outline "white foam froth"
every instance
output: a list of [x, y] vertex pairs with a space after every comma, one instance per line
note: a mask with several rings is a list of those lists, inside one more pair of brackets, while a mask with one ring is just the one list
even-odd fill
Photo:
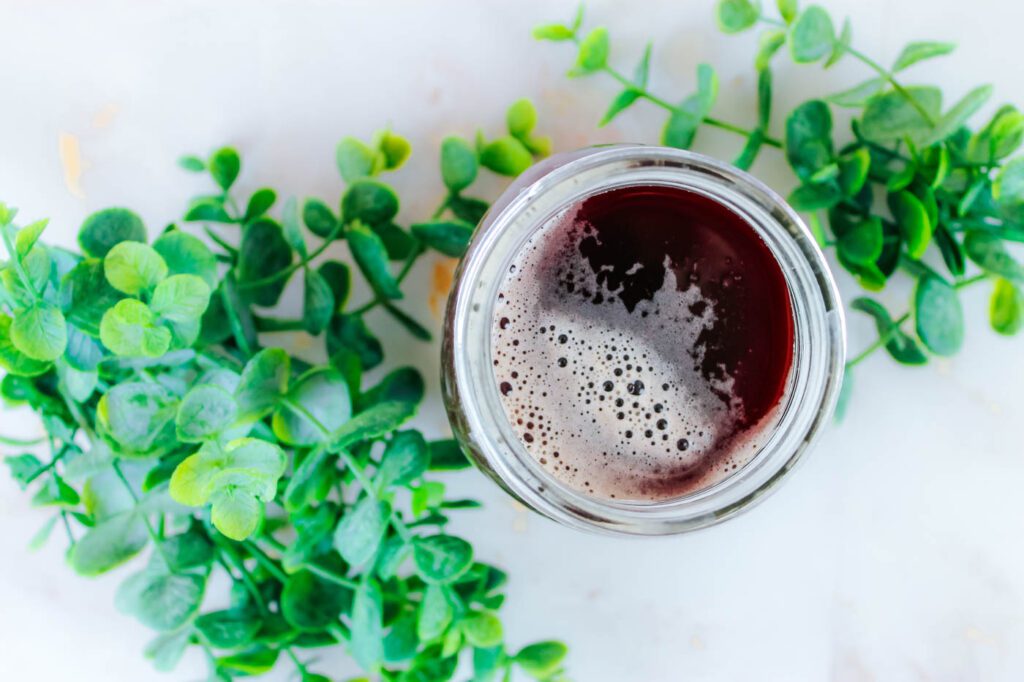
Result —
[[[670, 266], [661, 288], [631, 312], [603, 284], [578, 252], [578, 242], [588, 227], [575, 221], [575, 209], [569, 209], [540, 228], [520, 250], [503, 283], [495, 309], [491, 341], [495, 372], [507, 418], [531, 455], [557, 479], [588, 494], [605, 499], [660, 500], [711, 485], [747, 462], [758, 447], [756, 436], [736, 439], [736, 425], [743, 417], [741, 403], [731, 396], [732, 378], [710, 383], [698, 369], [703, 357], [698, 338], [716, 324], [715, 306], [694, 283], [682, 288]], [[568, 295], [564, 284], [567, 277], [572, 283]]]

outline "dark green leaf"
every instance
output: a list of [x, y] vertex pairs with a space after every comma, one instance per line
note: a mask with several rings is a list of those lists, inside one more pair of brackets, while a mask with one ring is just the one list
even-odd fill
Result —
[[456, 217], [476, 226], [489, 209], [489, 204], [483, 200], [472, 198], [457, 196], [449, 197], [448, 205]]
[[429, 330], [408, 314], [389, 302], [383, 304], [385, 310], [413, 336], [418, 339], [424, 341], [430, 341], [432, 336]]
[[371, 228], [378, 236], [383, 243], [389, 259], [393, 261], [406, 261], [417, 245], [415, 239], [407, 232], [393, 223], [385, 223], [371, 226]]
[[297, 629], [311, 631], [321, 630], [338, 621], [339, 615], [351, 607], [353, 596], [352, 590], [321, 578], [309, 571], [303, 570], [290, 576], [282, 591], [280, 600], [282, 612], [286, 620]]
[[864, 221], [855, 229], [846, 232], [838, 237], [837, 247], [847, 261], [860, 265], [874, 264], [881, 255], [883, 246], [883, 228], [880, 218], [873, 217]]
[[350, 419], [336, 432], [332, 448], [339, 449], [362, 440], [378, 438], [395, 430], [415, 413], [416, 405], [402, 401], [388, 401], [379, 403], [361, 412]]
[[472, 466], [455, 439], [433, 441], [429, 444], [430, 458], [430, 470], [443, 471], [461, 470]]
[[351, 289], [351, 272], [348, 265], [337, 261], [325, 261], [318, 270], [321, 277], [328, 285], [332, 292], [335, 312], [343, 310], [348, 300]]
[[428, 246], [449, 256], [459, 258], [464, 254], [473, 233], [473, 225], [463, 221], [438, 221], [434, 222], [415, 224], [411, 226], [412, 233], [420, 240]]
[[236, 150], [230, 147], [224, 147], [213, 153], [208, 163], [210, 173], [216, 183], [226, 192], [233, 184], [237, 178], [240, 171], [240, 158]]
[[839, 203], [843, 198], [842, 192], [835, 182], [816, 185], [804, 185], [797, 188], [790, 194], [787, 200], [796, 210], [809, 211], [830, 208]]
[[244, 216], [243, 220], [247, 223], [262, 216], [272, 207], [276, 200], [277, 195], [273, 189], [265, 188], [257, 190], [250, 198]]
[[295, 446], [310, 446], [326, 441], [328, 437], [347, 421], [351, 413], [351, 401], [348, 391], [348, 385], [343, 376], [332, 368], [314, 368], [295, 381], [273, 416], [273, 433], [284, 443]]
[[343, 219], [346, 224], [359, 221], [368, 225], [376, 225], [392, 221], [399, 211], [399, 200], [396, 194], [389, 186], [375, 180], [363, 179], [351, 183], [342, 198], [341, 207]]
[[356, 263], [362, 273], [378, 295], [391, 299], [402, 299], [402, 293], [394, 277], [390, 271], [386, 250], [381, 240], [374, 231], [362, 223], [357, 221], [349, 225], [346, 232], [346, 236], [351, 252]]
[[959, 277], [963, 275], [965, 270], [965, 253], [960, 243], [942, 224], [936, 226], [933, 236], [935, 242], [939, 248], [944, 262], [950, 273], [955, 277]]
[[303, 221], [308, 229], [314, 234], [322, 238], [328, 237], [337, 227], [338, 220], [328, 205], [318, 199], [311, 198], [305, 200], [302, 213]]
[[303, 321], [306, 331], [314, 335], [319, 335], [326, 329], [336, 309], [333, 289], [323, 275], [322, 271], [306, 270], [305, 275], [305, 281], [303, 315]]
[[[244, 609], [229, 609], [204, 614], [198, 617], [195, 622], [195, 628], [204, 639], [214, 648], [233, 649], [251, 644], [261, 624], [261, 620], [258, 614], [250, 610]], [[284, 597], [282, 593], [282, 609]]]
[[988, 273], [1016, 281], [1024, 281], [1024, 267], [1014, 259], [1007, 249], [1005, 243], [998, 236], [988, 232], [973, 230], [966, 233], [963, 246], [967, 256], [983, 270]]
[[924, 253], [931, 240], [933, 228], [924, 205], [918, 198], [908, 191], [903, 191], [887, 195], [889, 206], [895, 220], [899, 226], [906, 246], [908, 255], [912, 258], [919, 259]]
[[87, 218], [80, 229], [78, 241], [84, 253], [94, 258], [104, 258], [109, 250], [119, 243], [126, 241], [146, 242], [147, 238], [145, 226], [138, 215], [126, 208], [111, 208], [95, 212]]
[[452, 192], [459, 192], [471, 185], [477, 177], [478, 169], [477, 155], [470, 144], [461, 137], [449, 136], [442, 141], [440, 153], [442, 178], [447, 188]]
[[287, 282], [285, 278], [281, 277], [272, 282], [250, 287], [250, 283], [272, 277], [285, 270], [292, 264], [293, 253], [280, 225], [270, 219], [260, 219], [247, 227], [244, 231], [240, 247], [237, 271], [239, 284], [243, 286], [245, 295], [256, 305], [269, 306], [276, 305]]
[[423, 378], [419, 371], [412, 367], [403, 367], [394, 370], [387, 375], [375, 386], [362, 394], [358, 403], [360, 411], [380, 402], [395, 401], [407, 402], [417, 406], [423, 400], [425, 392], [425, 386]]
[[812, 100], [797, 107], [786, 120], [786, 140], [785, 144], [787, 158], [797, 176], [806, 181], [815, 173], [823, 167], [835, 162], [832, 140], [832, 118], [828, 106], [820, 100]]
[[364, 370], [369, 370], [379, 365], [383, 359], [383, 350], [380, 342], [367, 327], [361, 316], [353, 315], [336, 315], [331, 321], [327, 334], [327, 346], [328, 354], [333, 356], [342, 350], [349, 350], [357, 355]]

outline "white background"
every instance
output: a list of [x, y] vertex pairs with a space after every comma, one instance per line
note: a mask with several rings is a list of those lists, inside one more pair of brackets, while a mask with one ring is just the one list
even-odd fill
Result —
[[[580, 682], [716, 680], [1018, 680], [1024, 678], [1024, 448], [1024, 357], [1021, 340], [1000, 339], [986, 329], [986, 290], [966, 295], [969, 333], [961, 355], [920, 369], [902, 369], [880, 354], [863, 365], [848, 420], [831, 430], [782, 492], [748, 515], [702, 533], [659, 540], [619, 541], [577, 534], [517, 508], [475, 471], [457, 476], [452, 487], [485, 500], [486, 510], [462, 513], [455, 529], [474, 541], [482, 558], [507, 568], [512, 576], [504, 617], [511, 646], [547, 636], [571, 642], [571, 672]], [[534, 44], [528, 32], [535, 23], [569, 18], [575, 3], [567, 1], [201, 2], [196, 0], [109, 2], [7, 0], [1, 6], [0, 193], [27, 217], [51, 216], [50, 239], [69, 245], [86, 214], [107, 205], [130, 205], [142, 214], [153, 233], [179, 214], [188, 196], [206, 187], [174, 166], [176, 157], [230, 143], [243, 150], [242, 190], [270, 184], [289, 194], [337, 199], [342, 189], [333, 164], [333, 145], [346, 133], [366, 137], [386, 123], [412, 139], [417, 153], [396, 180], [404, 195], [403, 220], [421, 219], [440, 198], [435, 149], [444, 133], [501, 132], [504, 106], [522, 95], [533, 97], [558, 150], [612, 140], [656, 141], [663, 114], [641, 105], [601, 132], [594, 125], [616, 90], [606, 79], [565, 80], [573, 55], [566, 45]], [[201, 679], [204, 662], [192, 653], [169, 678], [155, 673], [140, 654], [149, 632], [113, 608], [112, 594], [123, 573], [90, 581], [76, 577], [63, 562], [62, 535], [34, 555], [24, 547], [46, 517], [4, 475], [0, 477], [0, 680], [83, 681]], [[907, 78], [942, 81], [950, 101], [981, 81], [997, 85], [997, 101], [1020, 99], [1024, 78], [1019, 59], [1024, 5], [1006, 0], [829, 0], [830, 10], [853, 18], [855, 46], [888, 62], [907, 39], [951, 39], [961, 43], [959, 54], [919, 68]], [[629, 72], [648, 38], [656, 40], [652, 86], [672, 100], [690, 92], [698, 59], [718, 66], [723, 88], [716, 115], [747, 124], [753, 120], [752, 35], [725, 38], [714, 29], [711, 1], [593, 1], [589, 22], [612, 27], [613, 60]], [[845, 61], [828, 73], [779, 61], [776, 77], [778, 109], [866, 78], [864, 67]], [[61, 133], [78, 137], [83, 164], [77, 197], [65, 180], [57, 149]], [[436, 348], [390, 342], [389, 351], [424, 368], [436, 397]], [[768, 151], [754, 170], [783, 192], [793, 183], [778, 155]], [[1, 432], [31, 436], [40, 431], [29, 413], [0, 412]], [[741, 143], [726, 134], [701, 133], [698, 148], [732, 158]], [[432, 265], [427, 262], [415, 272], [412, 302], [423, 307]], [[872, 327], [857, 317], [850, 324], [853, 350], [871, 343]], [[436, 402], [420, 420], [436, 436], [447, 428]], [[318, 666], [336, 679], [355, 672], [340, 655]], [[894, 311], [904, 310], [907, 291], [896, 287], [881, 296]], [[855, 295], [856, 287], [843, 276], [843, 294]], [[291, 675], [284, 662], [275, 680]]]

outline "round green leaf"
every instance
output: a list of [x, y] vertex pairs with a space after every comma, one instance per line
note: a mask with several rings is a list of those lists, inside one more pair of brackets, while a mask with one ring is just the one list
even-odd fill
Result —
[[583, 75], [597, 71], [606, 66], [610, 50], [610, 43], [608, 31], [603, 27], [593, 29], [587, 34], [580, 43], [576, 64], [570, 75]]
[[381, 490], [393, 485], [406, 485], [421, 476], [428, 468], [430, 457], [428, 447], [423, 435], [418, 431], [402, 431], [395, 434], [389, 442], [382, 456], [382, 460], [375, 477], [375, 482]]
[[414, 551], [414, 561], [420, 576], [425, 582], [442, 584], [451, 582], [467, 571], [472, 563], [473, 551], [472, 546], [462, 539], [448, 535], [436, 535], [417, 540]]
[[402, 299], [402, 293], [395, 278], [391, 273], [386, 248], [379, 236], [375, 232], [360, 221], [350, 224], [345, 234], [353, 257], [360, 270], [376, 293], [386, 298], [393, 299]]
[[510, 135], [519, 138], [527, 138], [537, 124], [537, 112], [535, 107], [529, 99], [523, 98], [513, 103], [507, 111], [506, 118], [508, 131]]
[[255, 496], [245, 489], [230, 487], [225, 487], [214, 494], [211, 500], [211, 521], [220, 533], [229, 538], [238, 541], [243, 541], [255, 532], [263, 518], [263, 506]]
[[501, 175], [513, 177], [519, 175], [533, 164], [533, 156], [518, 138], [507, 136], [498, 139], [486, 145], [480, 154], [480, 163], [485, 167]]
[[211, 175], [217, 184], [226, 192], [233, 184], [239, 175], [241, 162], [237, 151], [230, 147], [225, 147], [216, 151], [211, 157], [208, 163], [209, 170]]
[[262, 350], [251, 358], [242, 371], [236, 395], [240, 418], [254, 420], [264, 416], [273, 409], [286, 392], [288, 387], [291, 362], [288, 353], [281, 349], [272, 348]]
[[129, 512], [111, 518], [88, 529], [72, 547], [69, 553], [69, 560], [75, 571], [81, 575], [90, 577], [104, 573], [124, 563], [137, 554], [148, 543], [148, 534], [142, 521], [135, 513]]
[[104, 269], [106, 277], [112, 287], [128, 295], [137, 295], [154, 287], [168, 275], [168, 265], [154, 248], [142, 243], [129, 241], [118, 244], [109, 251], [104, 259]]
[[209, 384], [196, 386], [186, 395], [179, 407], [176, 419], [177, 439], [183, 442], [198, 442], [216, 436], [234, 424], [237, 416], [237, 408], [234, 398], [223, 388]]
[[119, 588], [115, 598], [119, 609], [135, 616], [146, 626], [161, 632], [173, 631], [182, 625], [198, 611], [205, 588], [205, 576], [190, 574], [156, 574], [151, 568], [128, 578]]
[[150, 306], [153, 313], [168, 320], [185, 323], [200, 319], [209, 305], [211, 292], [207, 284], [199, 276], [183, 274], [171, 276], [159, 283], [154, 291]]
[[811, 100], [800, 105], [790, 114], [786, 121], [786, 136], [785, 145], [787, 158], [798, 177], [806, 182], [817, 172], [835, 161], [832, 139], [832, 117], [828, 106], [822, 100]]
[[1018, 287], [1008, 280], [1001, 278], [995, 280], [995, 285], [990, 299], [989, 312], [991, 326], [998, 333], [1009, 336], [1018, 333], [1024, 324], [1024, 297]]
[[716, 10], [716, 18], [721, 31], [728, 34], [741, 32], [753, 26], [760, 16], [761, 11], [760, 2], [753, 0], [719, 0]]
[[[273, 423], [274, 434], [284, 443], [295, 446], [307, 446], [326, 441], [328, 437], [348, 420], [352, 412], [348, 384], [340, 373], [332, 369], [315, 369], [299, 378], [288, 392], [287, 397], [274, 414]], [[327, 434], [323, 433], [320, 427], [327, 430]]]
[[964, 241], [964, 249], [967, 256], [985, 272], [1016, 281], [1024, 280], [1024, 267], [1014, 259], [1007, 249], [1003, 240], [997, 235], [984, 231], [973, 230], [966, 233]]
[[32, 377], [43, 374], [49, 370], [52, 365], [49, 361], [44, 362], [32, 359], [17, 349], [10, 338], [10, 330], [12, 323], [12, 319], [6, 315], [0, 313], [0, 368], [15, 376]]
[[341, 209], [344, 222], [349, 223], [357, 220], [369, 225], [375, 225], [390, 222], [397, 215], [399, 208], [399, 200], [397, 194], [387, 185], [376, 180], [362, 179], [351, 183], [342, 198]]
[[286, 620], [297, 629], [313, 631], [322, 630], [338, 620], [339, 614], [348, 610], [352, 602], [353, 593], [350, 589], [322, 579], [308, 571], [302, 570], [290, 576], [281, 593], [280, 602], [282, 612]]
[[373, 174], [376, 157], [375, 151], [359, 140], [353, 137], [345, 137], [338, 144], [336, 151], [336, 163], [342, 177], [346, 182], [350, 183]]
[[385, 131], [380, 135], [379, 148], [384, 160], [384, 168], [388, 170], [394, 170], [400, 168], [405, 162], [411, 154], [411, 145], [407, 139], [390, 131]]
[[817, 61], [831, 54], [836, 38], [833, 24], [828, 12], [819, 6], [813, 5], [799, 13], [789, 30], [789, 40], [790, 50], [793, 60], [798, 63], [809, 63]]
[[175, 229], [166, 233], [156, 240], [152, 247], [164, 259], [170, 275], [195, 275], [201, 278], [212, 289], [217, 285], [217, 260], [206, 244], [196, 237], [180, 230]]
[[115, 245], [126, 241], [145, 242], [147, 238], [146, 229], [140, 217], [130, 210], [123, 208], [111, 208], [95, 212], [87, 218], [80, 229], [78, 240], [84, 253], [95, 258], [104, 258]]
[[564, 643], [556, 641], [547, 641], [533, 644], [523, 648], [514, 657], [515, 662], [528, 674], [537, 679], [542, 679], [546, 678], [556, 671], [568, 653], [568, 648]]
[[880, 220], [876, 216], [864, 221], [854, 228], [839, 235], [837, 246], [843, 257], [850, 262], [859, 265], [874, 264], [881, 255], [883, 247], [883, 228]]
[[920, 277], [915, 288], [914, 303], [914, 311], [917, 334], [927, 348], [938, 355], [949, 356], [955, 354], [962, 345], [964, 334], [964, 324], [962, 308], [955, 289], [943, 280], [930, 275]]
[[901, 191], [887, 195], [889, 206], [895, 220], [899, 226], [908, 254], [912, 258], [919, 259], [924, 253], [931, 240], [933, 228], [924, 205], [916, 196], [908, 191]]
[[262, 623], [262, 619], [254, 611], [243, 609], [229, 609], [204, 614], [195, 619], [195, 628], [211, 646], [218, 648], [233, 649], [242, 647], [252, 642]]
[[[909, 136], [914, 140], [931, 133], [932, 126], [930, 120], [938, 119], [943, 95], [938, 88], [925, 86], [907, 86], [898, 91], [892, 90], [872, 96], [867, 101], [861, 121], [860, 129], [863, 136], [870, 140], [881, 142], [888, 142]], [[921, 110], [929, 116], [924, 116]]]
[[61, 356], [66, 349], [68, 336], [66, 320], [60, 310], [54, 306], [44, 303], [40, 303], [30, 308], [20, 311], [14, 319], [9, 328], [9, 337], [15, 348], [26, 357], [41, 362], [50, 362]]
[[305, 201], [303, 207], [303, 221], [308, 229], [314, 234], [320, 237], [325, 238], [329, 236], [336, 228], [338, 221], [329, 207], [319, 199], [312, 198]]
[[460, 627], [468, 642], [477, 648], [487, 648], [498, 645], [503, 640], [503, 628], [500, 619], [494, 614], [490, 612], [478, 612], [470, 615], [460, 622]]
[[442, 178], [448, 189], [452, 192], [459, 192], [471, 185], [477, 177], [478, 169], [477, 155], [470, 144], [465, 140], [459, 137], [449, 136], [442, 141], [440, 153]]
[[325, 330], [336, 309], [333, 289], [320, 272], [315, 270], [307, 270], [304, 277], [305, 281], [303, 311], [303, 323], [306, 331], [313, 335], [319, 335]]
[[391, 507], [385, 502], [377, 500], [369, 496], [365, 496], [342, 517], [334, 536], [334, 544], [345, 561], [354, 566], [362, 566], [375, 556], [386, 531]]
[[168, 329], [156, 326], [154, 313], [143, 302], [133, 299], [125, 299], [120, 301], [103, 315], [100, 327], [100, 339], [109, 350], [117, 355], [133, 357], [160, 357], [169, 350], [172, 335]]
[[132, 456], [144, 456], [165, 446], [173, 446], [173, 428], [176, 411], [172, 395], [163, 387], [154, 383], [133, 382], [120, 384], [109, 390], [101, 399], [97, 409], [97, 422], [107, 436], [114, 441], [120, 454]]
[[124, 296], [109, 285], [104, 274], [102, 261], [90, 259], [81, 262], [64, 277], [61, 286], [62, 299], [70, 302], [68, 313], [68, 320], [93, 337], [99, 336], [99, 328], [104, 314]]

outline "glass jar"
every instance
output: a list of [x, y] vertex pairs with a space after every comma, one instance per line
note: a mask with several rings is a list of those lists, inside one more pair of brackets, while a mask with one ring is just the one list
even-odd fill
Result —
[[[776, 488], [805, 454], [830, 419], [841, 384], [845, 358], [844, 319], [838, 293], [824, 257], [806, 226], [781, 197], [751, 175], [706, 156], [675, 149], [634, 145], [614, 145], [556, 155], [529, 169], [498, 199], [480, 225], [459, 268], [448, 305], [443, 348], [443, 392], [448, 415], [457, 438], [478, 467], [527, 507], [572, 528], [617, 534], [656, 535], [684, 532], [715, 524], [748, 509]], [[620, 187], [653, 185], [681, 188], [710, 197], [743, 217], [767, 244], [784, 272], [793, 310], [794, 344], [788, 391], [780, 407], [781, 415], [768, 438], [747, 464], [711, 486], [674, 499], [653, 502], [595, 499], [557, 480], [529, 453], [507, 419], [492, 366], [492, 318], [498, 291], [508, 267], [527, 239], [557, 213], [592, 195]]]

